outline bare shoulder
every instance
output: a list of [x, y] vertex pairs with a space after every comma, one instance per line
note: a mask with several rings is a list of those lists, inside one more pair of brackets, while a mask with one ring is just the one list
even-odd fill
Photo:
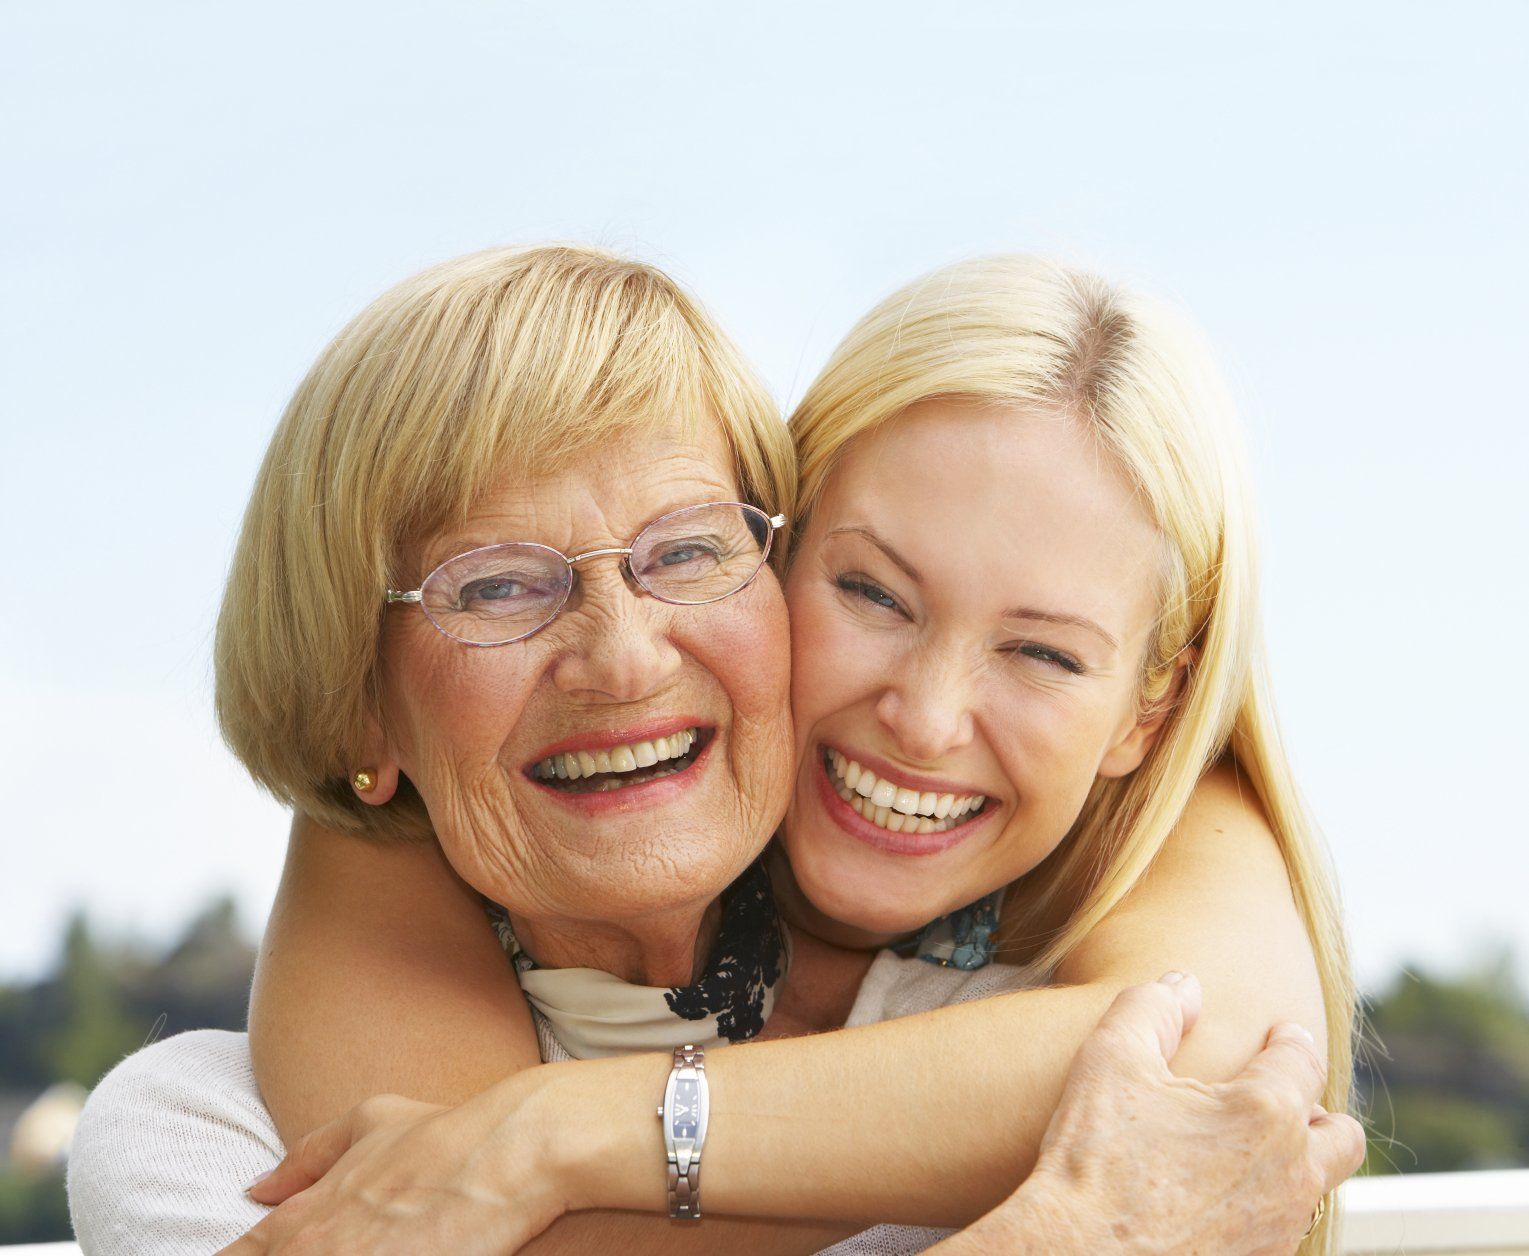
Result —
[[1180, 818], [1159, 854], [1148, 877], [1160, 881], [1195, 871], [1217, 869], [1234, 877], [1288, 890], [1288, 878], [1276, 835], [1250, 782], [1229, 762], [1222, 762], [1205, 774], [1196, 786]]

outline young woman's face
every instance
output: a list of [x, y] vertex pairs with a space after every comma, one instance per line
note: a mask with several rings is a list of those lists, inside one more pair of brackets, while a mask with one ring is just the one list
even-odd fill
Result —
[[1066, 416], [939, 398], [921, 403], [847, 449], [801, 539], [786, 587], [792, 625], [792, 695], [799, 761], [785, 840], [797, 882], [815, 907], [837, 920], [877, 933], [903, 933], [980, 897], [1034, 868], [1067, 834], [1097, 777], [1129, 774], [1149, 749], [1154, 727], [1140, 718], [1136, 695], [1145, 646], [1156, 612], [1163, 540], [1128, 481], [1082, 424]]

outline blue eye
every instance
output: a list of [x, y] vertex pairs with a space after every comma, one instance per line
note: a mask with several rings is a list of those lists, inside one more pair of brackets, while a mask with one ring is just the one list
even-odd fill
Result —
[[698, 545], [691, 544], [683, 546], [675, 546], [661, 552], [658, 556], [658, 563], [662, 566], [676, 566], [715, 556], [715, 552]]
[[863, 577], [845, 575], [836, 578], [835, 584], [841, 591], [853, 597], [889, 610], [900, 611], [901, 607], [894, 597], [878, 585]]
[[516, 581], [500, 579], [479, 582], [463, 591], [464, 600], [476, 599], [487, 600], [503, 600], [524, 592], [524, 586]]

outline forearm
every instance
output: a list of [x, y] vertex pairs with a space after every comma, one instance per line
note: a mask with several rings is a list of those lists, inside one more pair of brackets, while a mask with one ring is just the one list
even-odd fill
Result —
[[[707, 1059], [712, 1111], [703, 1167], [703, 1199], [707, 1212], [766, 1217], [812, 1217], [864, 1225], [880, 1222], [957, 1226], [970, 1222], [1008, 1195], [1030, 1169], [1075, 1050], [1113, 998], [1114, 988], [1089, 987], [1032, 991], [853, 1030], [712, 1052]], [[646, 1055], [547, 1067], [528, 1080], [535, 1093], [515, 1118], [538, 1127], [554, 1146], [551, 1170], [568, 1183], [572, 1205], [658, 1212], [666, 1208], [661, 1130], [653, 1114], [671, 1063], [664, 1056]]]
[[392, 1093], [439, 1104], [456, 1104], [539, 1060], [531, 1016], [476, 895], [456, 878], [434, 843], [384, 844], [324, 830], [296, 817], [281, 885], [261, 946], [249, 1016], [251, 1054], [264, 1100], [287, 1144], [374, 1094]]
[[747, 1252], [752, 1256], [809, 1256], [853, 1234], [862, 1226], [787, 1219], [738, 1218], [707, 1214], [700, 1222], [675, 1221], [662, 1214], [627, 1212], [580, 1212], [566, 1215], [520, 1251], [531, 1256], [584, 1256], [589, 1252], [618, 1251], [624, 1256], [714, 1256], [718, 1252]]
[[[965, 1226], [998, 1203], [1029, 1173], [1077, 1049], [1119, 990], [1136, 977], [1023, 991], [861, 1028], [711, 1052], [707, 1062], [712, 1109], [703, 1170], [705, 1206], [713, 1213], [944, 1226]], [[543, 1110], [557, 1112], [558, 1163], [581, 1206], [657, 1211], [664, 1209], [663, 1144], [653, 1111], [669, 1069], [669, 1059], [655, 1055], [554, 1066], [541, 1072]], [[1209, 998], [1202, 1024], [1175, 1062], [1175, 1072], [1213, 1082], [1235, 1074], [1256, 1049], [1272, 1017], [1260, 1001], [1250, 998], [1212, 1013]]]

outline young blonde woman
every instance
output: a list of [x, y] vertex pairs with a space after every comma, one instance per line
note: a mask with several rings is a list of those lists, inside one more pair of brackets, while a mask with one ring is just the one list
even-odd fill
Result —
[[[1277, 1020], [1310, 1024], [1328, 1060], [1327, 1108], [1345, 1107], [1353, 1003], [1332, 887], [1279, 748], [1264, 684], [1248, 501], [1217, 382], [1192, 336], [1159, 308], [1086, 276], [1034, 259], [1009, 257], [947, 268], [890, 297], [849, 334], [791, 421], [803, 480], [790, 578], [798, 771], [775, 882], [797, 942], [791, 972], [763, 1038], [848, 1023], [864, 1027], [708, 1056], [712, 1100], [705, 1187], [708, 1213], [954, 1224], [979, 1215], [1031, 1167], [1076, 1048], [1120, 988], [1170, 968], [1193, 970], [1206, 986], [1206, 1013], [1174, 1067], [1209, 1081], [1234, 1075]], [[379, 848], [299, 825], [262, 963], [251, 1022], [262, 1092], [287, 1142], [366, 1095], [387, 1090], [450, 1103], [522, 1069], [493, 1091], [494, 1125], [550, 1151], [520, 1166], [516, 1188], [529, 1211], [654, 1208], [652, 1104], [669, 1061], [638, 1055], [536, 1069], [533, 1029], [474, 900], [432, 848]], [[689, 1236], [633, 1218], [567, 1217], [541, 1241], [575, 1251], [617, 1235], [635, 1250], [815, 1250], [823, 1233], [763, 1222], [705, 1223]], [[857, 1250], [919, 1250], [937, 1235], [875, 1231]], [[548, 975], [511, 937], [523, 977]], [[873, 949], [908, 940], [923, 958]], [[943, 936], [912, 936], [938, 916]]]

